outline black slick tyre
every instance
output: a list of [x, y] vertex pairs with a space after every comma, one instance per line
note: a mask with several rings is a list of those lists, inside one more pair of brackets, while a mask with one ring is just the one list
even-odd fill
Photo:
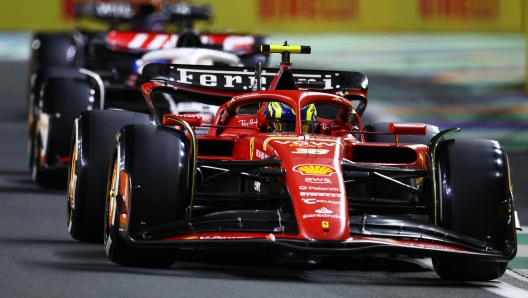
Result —
[[[511, 234], [513, 216], [511, 203], [504, 203], [510, 201], [510, 183], [508, 158], [502, 147], [496, 141], [472, 139], [458, 139], [442, 141], [437, 148], [436, 162], [438, 173], [440, 206], [439, 215], [439, 226], [486, 243], [489, 248], [499, 251], [506, 251], [507, 241], [507, 235]], [[482, 281], [496, 279], [503, 275], [506, 269], [507, 262], [473, 260], [466, 259], [433, 258], [434, 269], [441, 278], [453, 280]]]
[[47, 81], [43, 89], [43, 94], [39, 104], [39, 113], [37, 114], [35, 134], [32, 142], [33, 150], [30, 154], [34, 160], [32, 166], [33, 178], [40, 185], [46, 187], [66, 187], [67, 168], [70, 148], [70, 142], [72, 125], [76, 117], [83, 111], [92, 108], [95, 90], [88, 80], [84, 79], [62, 77], [60, 78], [52, 78]]
[[99, 110], [97, 111], [85, 111], [75, 120], [71, 137], [71, 148], [68, 178], [67, 201], [67, 221], [68, 231], [74, 239], [84, 242], [103, 243], [103, 222], [105, 202], [105, 194], [107, 183], [108, 167], [110, 163], [115, 135], [126, 124], [149, 124], [151, 119], [148, 115], [134, 112], [110, 110]]
[[27, 161], [31, 170], [34, 160], [33, 151], [35, 147], [33, 143], [36, 129], [36, 119], [38, 115], [39, 99], [42, 87], [49, 78], [56, 76], [69, 77], [71, 72], [77, 71], [77, 68], [82, 66], [84, 57], [82, 49], [80, 34], [60, 32], [62, 33], [39, 33], [34, 36], [31, 45], [32, 50], [29, 65], [28, 91], [29, 95], [28, 106], [28, 134]]
[[188, 143], [186, 137], [179, 131], [163, 127], [156, 127], [141, 125], [130, 125], [123, 128], [116, 139], [112, 165], [110, 169], [106, 203], [105, 226], [105, 249], [111, 261], [124, 266], [165, 268], [171, 266], [176, 259], [179, 250], [174, 248], [142, 247], [135, 246], [130, 242], [142, 241], [141, 236], [142, 227], [149, 227], [185, 219], [186, 202], [188, 183]]

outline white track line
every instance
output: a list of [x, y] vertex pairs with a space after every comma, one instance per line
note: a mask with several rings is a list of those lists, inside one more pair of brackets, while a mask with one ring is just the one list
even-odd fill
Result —
[[528, 278], [518, 273], [513, 270], [506, 270], [505, 274], [511, 277], [515, 278], [528, 284]]
[[[514, 286], [510, 284], [497, 280], [492, 281], [484, 282], [466, 282], [466, 283], [478, 286], [485, 290], [493, 293], [503, 297], [520, 298], [528, 298], [528, 291]], [[426, 268], [433, 269], [432, 263], [430, 258], [423, 259], [413, 259], [413, 262], [420, 264]], [[506, 270], [505, 274], [509, 276], [517, 279], [523, 282], [528, 283], [528, 279], [510, 270]]]
[[486, 282], [467, 282], [468, 284], [477, 285], [483, 289], [490, 292], [503, 297], [514, 298], [524, 298], [528, 297], [528, 291], [503, 282], [496, 280]]

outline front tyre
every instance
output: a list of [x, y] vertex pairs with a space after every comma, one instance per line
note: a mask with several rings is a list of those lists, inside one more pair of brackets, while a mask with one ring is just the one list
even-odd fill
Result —
[[111, 261], [124, 266], [147, 267], [170, 267], [176, 259], [179, 249], [167, 248], [144, 248], [131, 245], [125, 238], [129, 237], [138, 242], [144, 241], [141, 237], [142, 226], [148, 227], [185, 219], [188, 178], [188, 143], [186, 137], [179, 131], [163, 127], [157, 127], [141, 125], [130, 125], [123, 128], [118, 135], [114, 148], [113, 161], [110, 169], [106, 200], [105, 226], [104, 231], [105, 249]]
[[116, 133], [124, 126], [130, 124], [149, 124], [151, 119], [148, 115], [134, 112], [110, 110], [84, 111], [78, 119], [74, 121], [71, 143], [70, 161], [68, 175], [67, 204], [67, 220], [68, 230], [72, 238], [84, 242], [92, 242], [101, 243], [103, 239], [102, 235], [105, 204], [105, 193], [107, 185], [108, 169], [111, 162], [112, 149]]
[[[439, 226], [486, 243], [489, 248], [498, 251], [506, 251], [516, 244], [508, 241], [515, 232], [513, 221], [513, 200], [511, 196], [508, 158], [501, 145], [497, 141], [472, 139], [458, 139], [441, 142], [437, 148], [436, 161], [438, 174], [440, 207], [439, 214]], [[482, 281], [496, 279], [503, 275], [506, 269], [507, 262], [441, 258], [433, 258], [434, 268], [438, 275], [444, 279], [457, 280]]]

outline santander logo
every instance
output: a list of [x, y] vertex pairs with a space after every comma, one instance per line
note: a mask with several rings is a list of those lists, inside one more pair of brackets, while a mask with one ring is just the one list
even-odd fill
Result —
[[317, 213], [327, 214], [331, 214], [334, 212], [324, 207], [321, 208], [314, 211]]

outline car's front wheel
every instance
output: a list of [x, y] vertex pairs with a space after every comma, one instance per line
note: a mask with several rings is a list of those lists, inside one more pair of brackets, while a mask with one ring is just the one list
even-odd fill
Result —
[[[438, 216], [440, 226], [453, 231], [472, 238], [486, 245], [490, 250], [501, 251], [506, 251], [516, 244], [508, 241], [509, 235], [515, 232], [513, 213], [513, 205], [511, 196], [508, 157], [498, 142], [489, 140], [467, 139], [456, 139], [441, 142], [437, 148], [437, 166], [440, 206]], [[480, 281], [496, 279], [503, 275], [506, 269], [507, 262], [464, 259], [433, 258], [434, 269], [441, 278], [453, 280], [467, 280]]]
[[[186, 213], [189, 163], [188, 154], [188, 143], [185, 136], [179, 131], [173, 129], [143, 125], [128, 125], [123, 128], [118, 135], [114, 148], [108, 186], [106, 193], [106, 204], [104, 236], [106, 252], [112, 262], [126, 266], [149, 267], [170, 267], [174, 262], [178, 253], [178, 249], [168, 248], [142, 248], [129, 244], [131, 238], [138, 237], [144, 227], [150, 227], [185, 219]], [[143, 240], [135, 238], [138, 242]]]
[[103, 242], [102, 232], [103, 228], [103, 219], [105, 207], [105, 193], [107, 185], [108, 169], [111, 159], [113, 145], [116, 134], [122, 127], [128, 124], [150, 124], [150, 117], [145, 114], [126, 111], [104, 110], [83, 112], [78, 119], [74, 122], [71, 140], [70, 161], [68, 175], [67, 202], [67, 219], [68, 231], [74, 239], [84, 242]]

